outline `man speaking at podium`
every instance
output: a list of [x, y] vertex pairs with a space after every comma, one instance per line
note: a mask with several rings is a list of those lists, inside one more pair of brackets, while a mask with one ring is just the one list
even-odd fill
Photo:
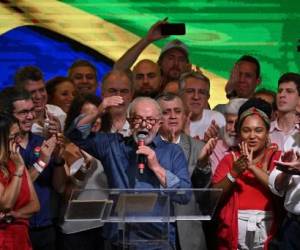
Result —
[[[74, 121], [74, 126], [67, 132], [67, 136], [76, 144], [81, 148], [102, 162], [108, 181], [109, 187], [121, 189], [126, 188], [136, 189], [167, 188], [190, 188], [191, 186], [187, 165], [187, 161], [182, 150], [178, 145], [163, 141], [157, 133], [160, 127], [162, 114], [160, 107], [156, 101], [147, 97], [139, 97], [133, 100], [128, 109], [128, 118], [131, 128], [132, 136], [127, 138], [117, 133], [101, 133], [93, 134], [89, 132], [92, 124], [95, 119], [103, 114], [107, 108], [111, 106], [122, 105], [123, 101], [122, 97], [118, 96], [113, 96], [104, 99], [99, 107], [97, 112], [80, 116]], [[175, 226], [171, 225], [169, 235], [170, 243], [175, 250]], [[145, 164], [145, 168], [142, 170], [138, 168], [138, 155], [143, 155], [146, 159]], [[141, 131], [144, 134], [143, 143], [139, 143]]]

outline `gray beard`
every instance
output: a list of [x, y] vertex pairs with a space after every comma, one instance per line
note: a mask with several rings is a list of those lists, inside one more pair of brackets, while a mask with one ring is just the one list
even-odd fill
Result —
[[238, 141], [236, 136], [233, 136], [235, 137], [229, 135], [225, 130], [225, 127], [222, 131], [221, 137], [225, 143], [226, 143], [228, 147], [233, 147], [238, 145]]
[[[148, 145], [152, 142], [156, 135], [156, 133], [150, 133], [145, 137], [144, 142], [145, 143], [143, 144]], [[133, 135], [134, 140], [138, 145], [138, 141], [137, 132], [134, 132]]]

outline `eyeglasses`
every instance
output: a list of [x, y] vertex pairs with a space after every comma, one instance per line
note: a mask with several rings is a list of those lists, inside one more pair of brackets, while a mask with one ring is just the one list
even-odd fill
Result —
[[209, 93], [208, 90], [204, 89], [199, 89], [189, 88], [185, 88], [187, 89], [183, 89], [183, 90], [186, 94], [193, 95], [196, 93], [199, 95], [203, 95], [208, 96]]
[[18, 116], [24, 117], [28, 116], [30, 114], [35, 115], [35, 112], [33, 107], [32, 109], [28, 110], [21, 110], [13, 113], [18, 115], [20, 115]]
[[139, 116], [135, 116], [130, 118], [129, 117], [129, 121], [135, 125], [138, 124], [142, 124], [144, 122], [147, 124], [153, 125], [152, 126], [156, 124], [160, 119], [150, 117], [144, 118]]

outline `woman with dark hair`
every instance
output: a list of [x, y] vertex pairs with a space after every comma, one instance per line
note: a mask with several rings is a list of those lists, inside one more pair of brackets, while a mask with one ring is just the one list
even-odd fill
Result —
[[29, 223], [28, 219], [30, 218], [33, 213], [37, 212], [40, 208], [38, 199], [29, 175], [26, 169], [25, 164], [19, 152], [20, 130], [17, 120], [7, 114], [0, 113], [0, 249], [5, 249], [9, 250], [20, 249], [25, 250], [32, 249], [30, 242], [28, 231]]
[[73, 100], [76, 94], [75, 87], [71, 80], [66, 77], [58, 76], [49, 80], [46, 84], [46, 88], [48, 96], [48, 103], [54, 105], [58, 106], [66, 113], [68, 113], [68, 111]]
[[222, 197], [219, 214], [219, 220], [217, 232], [218, 240], [217, 249], [225, 249], [229, 250], [242, 249], [267, 249], [269, 236], [274, 235], [276, 228], [274, 221], [277, 216], [278, 211], [272, 195], [268, 187], [268, 181], [269, 173], [274, 167], [274, 160], [280, 159], [280, 151], [277, 151], [277, 146], [269, 143], [268, 133], [270, 126], [270, 120], [272, 109], [270, 105], [263, 100], [253, 98], [244, 103], [239, 110], [238, 115], [238, 119], [236, 128], [240, 142], [240, 149], [232, 152], [225, 156], [219, 164], [212, 179], [213, 187], [223, 189]]

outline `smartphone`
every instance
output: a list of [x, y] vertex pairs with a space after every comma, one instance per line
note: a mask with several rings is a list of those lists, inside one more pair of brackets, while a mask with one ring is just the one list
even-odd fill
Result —
[[185, 35], [186, 33], [186, 28], [184, 23], [166, 23], [161, 25], [161, 34], [164, 35]]

